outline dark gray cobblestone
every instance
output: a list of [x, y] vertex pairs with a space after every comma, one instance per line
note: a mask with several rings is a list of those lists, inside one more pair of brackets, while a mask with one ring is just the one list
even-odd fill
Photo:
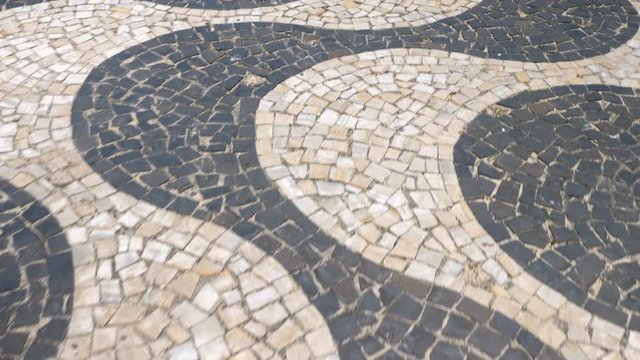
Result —
[[60, 343], [66, 334], [71, 314], [74, 278], [71, 254], [66, 238], [54, 217], [45, 208], [26, 193], [0, 179], [0, 359], [42, 359], [55, 356]]
[[635, 89], [597, 85], [560, 87], [520, 94], [497, 104], [504, 109], [499, 116], [491, 109], [477, 117], [460, 137], [454, 152], [456, 167], [465, 198], [479, 221], [501, 246], [529, 272], [541, 281], [565, 295], [568, 299], [603, 318], [624, 327], [640, 310], [640, 267], [637, 258], [640, 248], [639, 232], [640, 178], [640, 97]]

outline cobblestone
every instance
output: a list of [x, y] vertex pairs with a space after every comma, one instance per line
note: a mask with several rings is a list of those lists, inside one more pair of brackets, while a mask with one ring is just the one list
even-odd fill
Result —
[[[56, 249], [74, 260], [59, 277], [54, 265], [43, 278], [64, 285], [67, 307], [55, 317], [55, 331], [45, 331], [46, 312], [23, 333], [25, 317], [8, 308], [9, 321], [0, 334], [1, 350], [61, 358], [416, 358], [636, 358], [638, 353], [633, 241], [635, 172], [635, 117], [638, 53], [636, 2], [621, 1], [462, 1], [284, 1], [277, 3], [210, 1], [172, 2], [173, 6], [125, 0], [95, 3], [81, 1], [1, 4], [0, 21], [0, 173], [12, 195], [39, 205], [48, 220], [41, 230], [57, 234]], [[627, 172], [596, 166], [571, 166], [572, 142], [585, 138], [597, 145], [584, 155], [614, 158]], [[522, 109], [548, 126], [526, 142], [518, 121], [532, 121]], [[562, 195], [536, 188], [533, 198], [516, 184], [536, 183], [563, 187]], [[602, 242], [585, 253], [585, 235], [574, 227], [584, 222]], [[41, 282], [21, 278], [19, 288], [26, 291]], [[591, 187], [564, 186], [577, 175]], [[19, 327], [24, 345], [5, 336]], [[611, 223], [599, 207], [614, 204]], [[11, 284], [12, 275], [1, 270], [1, 284]], [[539, 222], [523, 221], [522, 215], [534, 212]], [[556, 283], [574, 283], [571, 292]]]

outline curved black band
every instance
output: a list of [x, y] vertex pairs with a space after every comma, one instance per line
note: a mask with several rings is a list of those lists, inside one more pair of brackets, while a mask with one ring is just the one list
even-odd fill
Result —
[[531, 274], [572, 301], [595, 314], [624, 327], [640, 328], [640, 265], [637, 260], [640, 247], [640, 97], [635, 89], [600, 85], [558, 87], [546, 90], [525, 92], [499, 102], [504, 109], [497, 114], [489, 109], [470, 123], [454, 148], [454, 160], [464, 197], [478, 220], [508, 254], [517, 261]]
[[17, 189], [4, 180], [0, 180], [0, 354], [7, 357], [25, 359], [41, 359], [55, 357], [60, 342], [64, 339], [69, 323], [73, 304], [74, 276], [71, 252], [65, 236], [53, 215], [44, 207], [25, 192]]

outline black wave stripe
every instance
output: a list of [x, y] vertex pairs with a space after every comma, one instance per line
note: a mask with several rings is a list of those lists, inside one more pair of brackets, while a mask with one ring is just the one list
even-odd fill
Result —
[[[351, 252], [321, 231], [288, 200], [284, 198], [259, 166], [255, 145], [255, 113], [260, 99], [278, 83], [321, 61], [341, 55], [404, 43], [408, 47], [422, 43], [408, 29], [380, 32], [340, 32], [274, 24], [236, 24], [211, 28], [203, 27], [166, 35], [127, 50], [104, 62], [91, 73], [75, 99], [72, 112], [73, 135], [76, 146], [93, 169], [117, 189], [166, 209], [212, 221], [233, 231], [275, 257], [292, 275], [326, 320], [343, 358], [354, 359], [384, 355], [390, 358], [431, 357], [435, 359], [485, 356], [492, 358], [535, 357], [560, 358], [557, 354], [511, 320], [452, 292], [430, 284], [412, 280], [374, 264]], [[243, 80], [252, 73], [251, 84]]]
[[71, 315], [74, 284], [74, 277], [71, 253], [65, 236], [54, 217], [49, 211], [27, 193], [17, 189], [4, 180], [0, 181], [0, 359], [41, 359], [55, 357], [60, 343], [66, 335]]
[[272, 6], [291, 2], [295, 0], [151, 0], [151, 2], [174, 7], [181, 7], [197, 9], [224, 10], [230, 10]]
[[[436, 23], [411, 29], [407, 28], [393, 32], [371, 31], [359, 32], [374, 37], [378, 34], [388, 34], [400, 41], [387, 45], [391, 47], [405, 47], [404, 43], [413, 41], [406, 39], [401, 40], [402, 34], [406, 34], [405, 38], [418, 37], [412, 46], [444, 49], [449, 51], [469, 53], [478, 56], [511, 60], [535, 62], [576, 60], [604, 54], [628, 41], [637, 31], [639, 19], [635, 8], [626, 0], [485, 0], [467, 11]], [[253, 7], [286, 2], [290, 0], [151, 0], [166, 5], [203, 9], [227, 9]], [[339, 32], [343, 36], [350, 36], [348, 32]]]
[[539, 280], [563, 294], [571, 301], [597, 315], [621, 326], [640, 330], [640, 265], [637, 260], [640, 249], [640, 99], [637, 89], [599, 85], [557, 87], [546, 90], [525, 92], [498, 103], [499, 111], [494, 106], [471, 122], [455, 146], [454, 161], [464, 197], [478, 220], [508, 254]]
[[[175, 7], [182, 7], [198, 9], [226, 10], [245, 9], [270, 6], [291, 2], [296, 0], [150, 0], [155, 3]], [[3, 10], [32, 5], [51, 1], [53, 0], [0, 0], [0, 10]]]
[[[597, 47], [558, 40], [548, 47], [539, 45], [548, 42], [540, 36], [520, 37], [513, 35], [498, 40], [484, 35], [488, 21], [476, 21], [471, 12], [424, 27], [374, 31], [335, 31], [280, 24], [250, 23], [198, 28], [165, 35], [129, 49], [109, 59], [92, 71], [80, 90], [73, 106], [73, 134], [76, 144], [88, 162], [113, 185], [122, 190], [162, 207], [183, 213], [205, 216], [208, 211], [218, 211], [221, 207], [220, 194], [231, 191], [227, 185], [211, 189], [214, 179], [187, 175], [217, 173], [202, 155], [215, 154], [217, 164], [225, 164], [232, 157], [222, 151], [235, 142], [239, 147], [238, 135], [245, 143], [253, 141], [250, 136], [238, 133], [244, 125], [239, 115], [254, 113], [258, 99], [282, 81], [320, 62], [337, 56], [390, 48], [431, 48], [463, 52], [479, 56], [537, 61], [574, 59], [603, 53], [632, 36], [637, 28], [637, 15], [630, 4], [626, 7], [612, 2], [583, 8], [571, 9], [577, 19], [592, 13], [595, 19], [609, 19], [609, 14], [627, 14], [631, 22], [618, 28], [618, 40], [605, 35]], [[505, 28], [515, 34], [527, 28], [518, 8], [502, 1], [500, 8], [516, 14], [512, 16], [501, 15], [491, 7], [479, 6], [473, 9], [484, 16], [519, 25]], [[529, 27], [548, 33], [559, 34], [569, 20], [558, 18], [548, 24], [542, 21], [531, 21]], [[554, 18], [543, 10], [534, 11], [534, 2], [524, 8], [539, 18]], [[258, 84], [242, 82], [248, 74], [262, 76], [264, 81]], [[601, 35], [592, 34], [587, 28], [573, 29], [584, 34], [583, 39], [595, 39]], [[174, 176], [182, 176], [179, 182], [171, 181], [168, 171]], [[193, 192], [198, 193], [203, 199], [194, 201]], [[230, 163], [226, 173], [239, 166]], [[482, 26], [475, 32], [470, 26]]]

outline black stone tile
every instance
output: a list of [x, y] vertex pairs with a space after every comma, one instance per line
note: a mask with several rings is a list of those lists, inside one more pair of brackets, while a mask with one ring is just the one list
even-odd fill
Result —
[[333, 290], [342, 303], [349, 304], [353, 303], [358, 300], [361, 294], [356, 287], [356, 283], [354, 277], [346, 277], [341, 281], [337, 285], [333, 286]]
[[345, 275], [340, 266], [332, 261], [328, 261], [320, 266], [315, 270], [316, 275], [321, 283], [326, 287], [332, 287], [336, 285]]
[[492, 313], [490, 310], [471, 300], [465, 298], [457, 305], [456, 309], [467, 315], [476, 321], [480, 323], [485, 323], [490, 317]]
[[434, 360], [444, 359], [457, 360], [462, 360], [466, 358], [466, 354], [467, 350], [458, 345], [450, 343], [444, 342], [438, 342], [434, 347], [430, 354], [429, 359]]
[[374, 312], [379, 311], [382, 307], [382, 303], [380, 299], [370, 290], [364, 293], [359, 299], [358, 304], [358, 309], [361, 311], [369, 311]]
[[316, 298], [312, 301], [315, 306], [325, 318], [330, 318], [334, 314], [340, 309], [340, 304], [338, 300], [332, 292], [328, 292]]
[[343, 340], [355, 337], [359, 332], [356, 316], [352, 313], [346, 313], [340, 315], [333, 319], [329, 320], [328, 324], [332, 332], [334, 339], [338, 342], [342, 342]]
[[22, 354], [28, 337], [28, 333], [16, 333], [12, 332], [2, 336], [0, 340], [0, 347], [1, 353], [7, 356], [12, 355], [16, 356]]
[[454, 314], [450, 314], [445, 326], [442, 331], [443, 334], [450, 337], [462, 339], [466, 339], [469, 334], [470, 334], [474, 327], [474, 323], [471, 321], [461, 316]]
[[401, 317], [409, 321], [416, 320], [420, 315], [422, 311], [422, 306], [414, 300], [408, 296], [402, 294], [389, 308], [388, 313]]
[[371, 336], [367, 336], [362, 340], [360, 341], [362, 348], [366, 354], [371, 355], [372, 355], [378, 352], [383, 349], [383, 345], [374, 338]]
[[524, 351], [519, 349], [509, 349], [502, 355], [501, 355], [500, 359], [509, 360], [525, 360], [530, 359], [529, 355]]
[[469, 343], [473, 345], [487, 354], [493, 357], [497, 357], [504, 349], [507, 345], [507, 340], [495, 332], [483, 326], [475, 328], [469, 339]]
[[356, 359], [361, 360], [359, 359], [365, 360], [366, 358], [361, 349], [355, 342], [349, 342], [339, 347], [339, 354], [341, 358]]
[[425, 353], [427, 350], [435, 342], [436, 338], [433, 334], [429, 333], [422, 329], [418, 327], [416, 327], [405, 336], [402, 340], [399, 346], [399, 349], [404, 352], [418, 358], [424, 358]]
[[410, 326], [409, 324], [401, 320], [389, 317], [385, 317], [380, 324], [377, 329], [375, 333], [378, 338], [382, 339], [385, 343], [390, 344], [397, 344], [404, 338], [408, 331]]
[[436, 287], [429, 293], [428, 300], [431, 302], [447, 307], [451, 307], [460, 300], [461, 296], [452, 291], [442, 288]]
[[439, 308], [432, 306], [427, 305], [424, 310], [423, 314], [420, 320], [419, 325], [430, 331], [435, 332], [442, 328], [444, 321], [445, 317], [447, 316], [447, 312]]

